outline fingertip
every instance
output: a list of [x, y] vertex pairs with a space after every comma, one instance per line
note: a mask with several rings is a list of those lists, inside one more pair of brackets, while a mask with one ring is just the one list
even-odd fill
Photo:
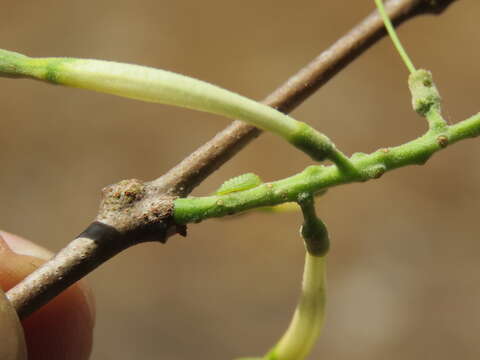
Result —
[[0, 230], [0, 238], [2, 238], [8, 247], [14, 252], [21, 255], [26, 255], [46, 260], [50, 259], [54, 254], [50, 251], [38, 245], [19, 236]]
[[5, 360], [27, 360], [27, 355], [26, 346], [24, 338], [23, 330], [15, 310], [11, 305], [2, 290], [0, 288], [0, 339], [2, 339], [0, 345], [0, 359]]
[[89, 358], [92, 346], [92, 337], [94, 324], [93, 315], [86, 297], [87, 297], [81, 286], [73, 285], [38, 311], [22, 321], [25, 333], [27, 345], [31, 360], [85, 360]]
[[[26, 319], [22, 321], [30, 360], [87, 360], [91, 351], [95, 311], [93, 295], [85, 281], [79, 281], [70, 287], [46, 305]], [[0, 286], [6, 290], [12, 287], [41, 265], [45, 258], [50, 258], [52, 253], [27, 240], [5, 232], [0, 232]]]

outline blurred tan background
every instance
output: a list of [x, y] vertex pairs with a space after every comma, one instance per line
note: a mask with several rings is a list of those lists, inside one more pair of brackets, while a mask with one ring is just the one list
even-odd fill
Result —
[[[480, 352], [480, 278], [478, 220], [480, 139], [459, 143], [432, 158], [426, 166], [405, 168], [386, 175], [381, 180], [332, 189], [317, 206], [330, 228], [333, 243], [330, 256], [328, 317], [325, 332], [311, 359], [478, 359]], [[145, 244], [124, 252], [89, 276], [98, 300], [98, 318], [92, 359], [232, 359], [239, 356], [263, 354], [285, 330], [296, 302], [303, 263], [303, 247], [296, 233], [301, 220], [299, 214], [254, 214], [223, 220], [214, 220], [190, 227], [188, 239], [173, 237], [167, 245]], [[36, 56], [69, 56], [99, 58], [160, 67], [203, 79], [259, 100], [371, 11], [374, 1], [182, 1], [144, 0], [24, 1], [3, 2], [0, 17], [0, 47]], [[25, 236], [57, 252], [95, 217], [101, 187], [126, 178], [152, 179], [167, 170], [226, 125], [225, 119], [205, 114], [33, 82], [1, 79], [0, 182], [0, 228]], [[413, 139], [425, 131], [425, 121], [411, 112], [405, 69], [389, 42], [384, 40], [313, 96], [293, 115], [327, 133], [346, 153], [367, 152]], [[444, 99], [445, 113], [452, 123], [479, 111], [478, 0], [461, 0], [440, 17], [421, 17], [404, 25], [399, 32], [416, 65], [431, 69]], [[265, 134], [197, 189], [196, 195], [209, 193], [227, 178], [252, 170], [268, 181], [294, 174], [310, 163], [308, 159], [273, 136]]]

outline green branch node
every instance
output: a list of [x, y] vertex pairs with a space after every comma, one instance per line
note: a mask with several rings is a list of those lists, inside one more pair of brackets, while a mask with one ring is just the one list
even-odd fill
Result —
[[410, 74], [408, 81], [409, 88], [412, 96], [412, 105], [414, 110], [420, 115], [424, 117], [431, 111], [435, 111], [440, 112], [441, 108], [441, 98], [437, 89], [433, 81], [431, 72], [421, 69]]
[[309, 254], [313, 256], [322, 256], [326, 255], [329, 249], [330, 245], [327, 229], [324, 223], [317, 217], [314, 204], [314, 196], [310, 193], [301, 193], [298, 197], [298, 204], [300, 205], [304, 218], [304, 222], [300, 230], [300, 234], [304, 240], [306, 249]]
[[290, 143], [302, 151], [310, 155], [313, 160], [320, 161], [328, 159], [335, 163], [341, 170], [351, 175], [358, 174], [353, 164], [348, 157], [338, 150], [333, 142], [325, 135], [315, 130], [315, 129], [304, 123], [300, 123], [295, 133], [292, 134], [288, 140]]
[[431, 72], [423, 69], [420, 69], [410, 74], [408, 81], [409, 88], [412, 96], [412, 107], [419, 115], [426, 118], [429, 124], [430, 131], [444, 131], [448, 125], [441, 115], [441, 97], [433, 81]]

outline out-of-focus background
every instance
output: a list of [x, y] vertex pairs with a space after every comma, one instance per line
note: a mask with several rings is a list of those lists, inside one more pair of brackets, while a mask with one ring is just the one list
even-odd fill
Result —
[[[468, 140], [433, 157], [426, 166], [400, 169], [376, 181], [332, 189], [317, 205], [328, 226], [333, 240], [329, 263], [329, 294], [327, 326], [312, 359], [479, 359], [480, 277], [478, 218], [480, 140]], [[264, 354], [285, 329], [298, 297], [303, 263], [303, 246], [297, 234], [301, 219], [297, 212], [277, 215], [254, 213], [223, 220], [213, 220], [190, 226], [188, 239], [174, 237], [166, 244], [142, 244], [119, 255], [88, 276], [96, 294], [98, 315], [92, 359], [232, 359], [239, 356]], [[3, 2], [0, 14], [0, 47], [36, 56], [68, 56], [97, 58], [142, 64], [172, 70], [212, 82], [250, 97], [261, 99], [373, 9], [373, 1], [182, 1], [144, 0], [24, 1]], [[0, 161], [0, 228], [34, 240], [56, 252], [78, 233], [95, 217], [101, 188], [125, 178], [152, 179], [164, 173], [229, 122], [216, 116], [25, 80], [0, 79]], [[371, 152], [381, 147], [399, 144], [419, 136], [426, 128], [425, 121], [411, 111], [405, 69], [389, 41], [383, 40], [319, 91], [293, 114], [329, 135], [346, 152]], [[444, 99], [445, 114], [452, 123], [479, 111], [479, 100], [478, 1], [461, 0], [440, 17], [420, 17], [402, 26], [399, 33], [417, 66], [431, 69]], [[263, 135], [194, 192], [195, 196], [209, 193], [228, 178], [252, 170], [268, 182], [298, 172], [310, 163], [308, 158], [272, 135]]]

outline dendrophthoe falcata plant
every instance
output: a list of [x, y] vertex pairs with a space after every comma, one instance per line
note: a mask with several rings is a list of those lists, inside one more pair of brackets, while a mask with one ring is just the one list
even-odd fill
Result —
[[[325, 318], [326, 292], [326, 259], [330, 245], [327, 228], [315, 211], [315, 199], [331, 187], [343, 184], [377, 179], [390, 170], [409, 165], [426, 163], [434, 153], [454, 143], [480, 134], [480, 113], [450, 126], [442, 116], [440, 96], [429, 71], [415, 68], [399, 41], [380, 0], [375, 1], [393, 42], [410, 73], [408, 81], [414, 111], [427, 120], [428, 131], [418, 138], [398, 146], [386, 147], [369, 154], [359, 152], [347, 157], [326, 135], [307, 124], [271, 107], [205, 82], [167, 71], [135, 65], [97, 60], [69, 58], [32, 58], [19, 53], [5, 50], [0, 50], [0, 74], [7, 77], [30, 78], [57, 84], [97, 91], [144, 101], [183, 107], [212, 113], [239, 120], [279, 136], [312, 159], [313, 164], [299, 173], [278, 181], [263, 182], [257, 174], [247, 173], [228, 180], [211, 195], [200, 197], [187, 197], [190, 190], [202, 180], [186, 181], [183, 176], [176, 180], [164, 176], [147, 183], [134, 179], [121, 181], [104, 189], [99, 213], [95, 221], [52, 260], [9, 291], [7, 295], [21, 317], [26, 317], [66, 287], [120, 251], [138, 242], [153, 240], [165, 242], [168, 237], [177, 233], [185, 236], [187, 224], [266, 207], [274, 208], [285, 204], [296, 203], [304, 219], [299, 231], [305, 247], [305, 264], [300, 298], [289, 327], [277, 343], [261, 357], [242, 359], [298, 360], [307, 358], [320, 334]], [[333, 162], [329, 166], [317, 164], [326, 160]]]

